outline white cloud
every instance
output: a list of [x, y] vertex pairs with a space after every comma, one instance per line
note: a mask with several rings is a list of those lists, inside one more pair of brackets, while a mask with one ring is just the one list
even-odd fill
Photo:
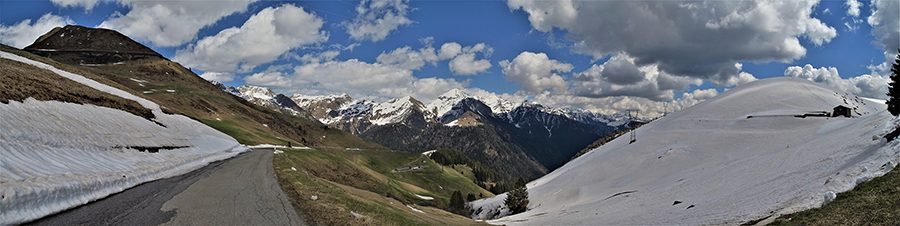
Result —
[[853, 17], [859, 17], [860, 13], [860, 9], [859, 8], [862, 4], [856, 0], [848, 0], [843, 4], [848, 8], [847, 11], [847, 15], [849, 15]]
[[51, 2], [55, 5], [65, 7], [82, 7], [89, 11], [90, 10], [100, 2], [97, 0], [51, 0]]
[[204, 71], [231, 72], [248, 72], [259, 65], [273, 61], [290, 50], [307, 45], [315, 44], [327, 41], [328, 33], [321, 30], [324, 21], [314, 14], [306, 12], [302, 7], [298, 7], [291, 4], [286, 4], [278, 7], [265, 8], [249, 18], [240, 28], [236, 27], [225, 29], [213, 36], [206, 37], [187, 47], [177, 51], [173, 60], [181, 63], [189, 67], [197, 68]]
[[591, 55], [598, 59], [608, 55], [623, 52], [632, 57], [636, 66], [656, 64], [659, 69], [670, 74], [713, 80], [718, 83], [727, 84], [734, 76], [740, 80], [741, 73], [735, 66], [738, 61], [780, 61], [787, 62], [805, 55], [806, 51], [798, 39], [802, 37], [817, 45], [825, 44], [837, 35], [835, 29], [810, 16], [818, 0], [781, 1], [777, 0], [688, 2], [658, 1], [543, 1], [509, 0], [508, 8], [525, 11], [534, 29], [548, 33], [554, 28], [567, 31], [567, 39], [573, 43], [571, 47], [574, 51]]
[[[611, 82], [608, 74], [622, 71], [622, 67], [629, 67], [629, 57], [624, 55], [618, 55], [601, 65], [594, 65], [590, 68], [573, 76], [572, 81], [573, 86], [569, 94], [580, 97], [597, 98], [601, 98], [619, 96], [626, 96], [646, 98], [655, 101], [671, 100], [674, 96], [675, 89], [679, 91], [687, 89], [689, 85], [698, 85], [702, 84], [702, 80], [697, 78], [682, 76], [675, 76], [661, 71], [654, 65], [631, 68], [635, 71], [629, 71], [630, 75], [637, 78], [627, 78], [634, 82], [624, 83]], [[618, 68], [620, 69], [612, 69], [612, 73], [610, 68]]]
[[248, 5], [257, 0], [235, 0], [210, 2], [206, 1], [175, 1], [125, 0], [118, 0], [121, 5], [131, 9], [127, 14], [115, 13], [107, 20], [101, 23], [98, 27], [116, 30], [136, 39], [150, 42], [154, 45], [162, 47], [175, 47], [189, 42], [195, 39], [199, 30], [215, 23], [226, 16], [246, 11]]
[[313, 54], [314, 53], [306, 54], [302, 57], [298, 57], [297, 59], [305, 63], [317, 63], [331, 61], [339, 55], [341, 53], [338, 51], [326, 51], [321, 53]]
[[211, 81], [216, 81], [224, 83], [225, 82], [229, 82], [234, 80], [235, 76], [233, 73], [212, 72], [206, 72], [202, 74], [201, 73], [200, 77], [206, 80]]
[[357, 16], [351, 21], [347, 21], [342, 24], [350, 35], [351, 39], [362, 41], [367, 40], [374, 42], [384, 40], [388, 34], [397, 29], [401, 26], [405, 26], [413, 23], [413, 21], [406, 17], [409, 10], [408, 0], [364, 0], [359, 3], [356, 8]]
[[449, 69], [456, 75], [474, 75], [478, 73], [483, 72], [487, 70], [492, 66], [489, 60], [483, 59], [479, 60], [475, 60], [475, 53], [468, 53], [459, 55], [449, 62]]
[[672, 106], [669, 106], [670, 109], [667, 110], [671, 111], [678, 110], [695, 105], [701, 102], [714, 97], [719, 94], [717, 90], [713, 88], [704, 90], [698, 89], [693, 91], [689, 93], [687, 92], [682, 94], [682, 97], [676, 101], [672, 101]]
[[433, 39], [422, 40], [425, 47], [415, 50], [408, 46], [395, 49], [388, 53], [382, 52], [376, 59], [378, 63], [395, 66], [401, 68], [411, 70], [418, 70], [425, 65], [426, 62], [436, 66], [437, 61], [442, 61], [448, 59], [452, 59], [449, 63], [449, 69], [456, 75], [473, 75], [488, 70], [492, 65], [487, 59], [476, 60], [476, 53], [482, 53], [483, 57], [488, 57], [493, 53], [493, 48], [481, 43], [471, 46], [462, 47], [460, 44], [453, 42], [443, 44], [440, 50], [436, 54], [432, 45]]
[[[486, 71], [492, 66], [489, 60], [484, 59], [476, 60], [476, 53], [481, 52], [484, 57], [489, 57], [493, 52], [493, 48], [488, 46], [483, 43], [479, 43], [474, 46], [467, 46], [461, 50], [461, 52], [452, 59], [449, 64], [449, 69], [456, 75], [474, 75]], [[444, 52], [442, 47], [442, 54]], [[457, 43], [456, 47], [458, 47]]]
[[615, 55], [606, 62], [601, 73], [601, 77], [608, 82], [619, 85], [626, 85], [635, 84], [645, 79], [644, 74], [633, 64], [633, 59], [628, 57], [623, 52]]
[[462, 53], [462, 47], [460, 44], [453, 42], [449, 42], [451, 43], [446, 43], [442, 45], [437, 55], [439, 60], [443, 60], [452, 58]]
[[74, 23], [71, 19], [58, 16], [47, 13], [32, 23], [32, 19], [27, 19], [10, 26], [6, 26], [0, 25], [0, 42], [18, 48], [23, 48], [33, 43], [39, 37], [56, 27], [60, 27]]
[[640, 110], [640, 117], [657, 117], [666, 112], [671, 112], [683, 109], [692, 106], [716, 96], [719, 94], [715, 88], [701, 90], [700, 89], [684, 93], [680, 99], [668, 101], [656, 101], [641, 97], [629, 96], [615, 96], [596, 98], [585, 97], [581, 96], [552, 94], [549, 92], [542, 93], [534, 97], [533, 100], [546, 106], [555, 108], [562, 107], [576, 108], [604, 114], [613, 114], [622, 112], [631, 109], [635, 109]]
[[900, 1], [892, 0], [876, 0], [871, 3], [874, 9], [872, 13], [868, 18], [868, 22], [873, 28], [872, 33], [881, 45], [883, 45], [885, 57], [888, 62], [892, 62], [896, 55], [899, 47], [900, 49]]
[[867, 74], [847, 79], [842, 79], [839, 75], [836, 67], [828, 67], [816, 68], [808, 64], [803, 67], [795, 66], [791, 66], [785, 70], [784, 75], [788, 77], [793, 77], [805, 79], [811, 81], [828, 85], [837, 88], [842, 91], [865, 97], [881, 99], [886, 99], [887, 85], [889, 81], [888, 76], [873, 75]]
[[274, 92], [289, 94], [324, 95], [338, 93], [346, 93], [357, 99], [370, 99], [379, 101], [406, 96], [411, 96], [426, 103], [436, 98], [441, 94], [454, 88], [463, 88], [468, 86], [468, 81], [459, 82], [454, 79], [428, 78], [417, 78], [412, 75], [412, 70], [401, 68], [396, 66], [377, 63], [368, 63], [354, 59], [344, 61], [313, 62], [289, 69], [268, 70], [245, 77], [244, 80], [247, 84], [265, 86], [270, 87]]
[[554, 72], [567, 73], [573, 69], [573, 65], [555, 60], [549, 59], [547, 55], [543, 53], [534, 53], [525, 51], [519, 54], [516, 58], [511, 61], [507, 60], [502, 61], [498, 64], [502, 67], [502, 72], [505, 76], [506, 80], [513, 81], [521, 86], [522, 90], [527, 94], [535, 94], [542, 93], [544, 90], [551, 89], [557, 92], [563, 92], [567, 90], [568, 84], [563, 77]]
[[376, 59], [380, 64], [395, 65], [401, 68], [409, 70], [417, 70], [424, 66], [427, 61], [434, 63], [434, 48], [423, 48], [417, 51], [408, 46], [405, 46], [394, 50], [389, 53], [381, 53]]

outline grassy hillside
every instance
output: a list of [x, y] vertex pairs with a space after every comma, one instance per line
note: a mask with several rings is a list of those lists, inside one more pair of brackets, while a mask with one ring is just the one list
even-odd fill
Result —
[[[332, 148], [309, 150], [284, 150], [285, 154], [276, 154], [274, 161], [275, 169], [280, 183], [300, 213], [305, 214], [305, 219], [318, 224], [335, 225], [444, 225], [467, 225], [479, 223], [468, 218], [443, 211], [448, 207], [451, 194], [455, 191], [482, 197], [490, 197], [491, 193], [475, 185], [470, 179], [448, 166], [442, 171], [441, 166], [428, 158], [420, 154], [379, 150], [351, 150]], [[393, 169], [415, 165], [423, 169], [398, 172]], [[425, 212], [421, 214], [405, 206], [409, 205]], [[433, 200], [422, 199], [415, 195], [433, 197]], [[365, 216], [355, 217], [350, 211]], [[318, 200], [312, 200], [311, 196], [316, 196]]]
[[[87, 66], [65, 64], [21, 50], [0, 44], [0, 50], [45, 63], [66, 71], [78, 74], [131, 93], [158, 103], [166, 113], [183, 114], [225, 133], [233, 137], [243, 144], [258, 144], [265, 143], [287, 145], [287, 144], [320, 147], [354, 147], [370, 149], [385, 149], [380, 145], [365, 141], [343, 131], [328, 128], [317, 122], [302, 118], [295, 117], [254, 105], [239, 97], [226, 93], [177, 63], [160, 59], [145, 59], [112, 64]], [[24, 87], [24, 93], [42, 92], [39, 85], [31, 88]], [[28, 73], [40, 73], [40, 69], [35, 68]], [[123, 105], [117, 103], [111, 105]]]
[[771, 225], [900, 225], [900, 170], [895, 169], [882, 176], [860, 184], [850, 191], [838, 194], [835, 200], [821, 207], [779, 217]]

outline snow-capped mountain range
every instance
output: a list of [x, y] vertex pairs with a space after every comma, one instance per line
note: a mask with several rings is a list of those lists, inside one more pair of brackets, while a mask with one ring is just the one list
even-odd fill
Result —
[[[337, 128], [396, 150], [415, 152], [430, 150], [436, 148], [454, 148], [473, 156], [500, 171], [505, 171], [510, 176], [516, 174], [534, 177], [556, 168], [590, 143], [616, 130], [632, 126], [632, 121], [647, 121], [648, 119], [633, 119], [626, 113], [607, 115], [574, 109], [551, 108], [532, 102], [513, 102], [492, 94], [470, 95], [459, 89], [450, 90], [427, 104], [408, 96], [381, 102], [366, 100], [356, 100], [346, 94], [339, 94], [316, 96], [295, 94], [288, 101], [265, 87], [244, 86], [236, 88], [218, 86], [227, 91], [237, 89], [238, 95], [253, 103], [271, 108], [290, 109], [296, 115], [306, 112], [314, 119], [332, 128]], [[469, 142], [448, 142], [462, 133], [482, 133], [487, 139]], [[511, 163], [525, 167], [513, 170], [503, 169]], [[291, 102], [296, 104], [297, 108], [291, 108]], [[496, 150], [503, 150], [502, 154], [497, 155]]]
[[[452, 89], [429, 103], [425, 104], [409, 96], [389, 100], [385, 102], [376, 102], [368, 100], [356, 100], [346, 94], [336, 94], [316, 96], [299, 94], [295, 94], [289, 98], [298, 106], [310, 112], [316, 119], [325, 124], [332, 124], [343, 121], [366, 121], [374, 125], [383, 125], [401, 122], [415, 111], [421, 112], [426, 121], [436, 121], [447, 124], [463, 114], [463, 111], [454, 111], [454, 106], [460, 105], [463, 100], [470, 98], [479, 101], [490, 108], [490, 114], [515, 124], [527, 112], [532, 112], [536, 111], [567, 118], [594, 126], [620, 127], [633, 120], [626, 112], [617, 113], [612, 115], [601, 114], [579, 109], [557, 108], [549, 108], [539, 104], [526, 102], [520, 103], [515, 103], [493, 94], [475, 96], [458, 89]], [[255, 99], [266, 100], [282, 107], [292, 105], [283, 101], [275, 101], [277, 94], [265, 87], [245, 85], [237, 88], [227, 87], [217, 82], [212, 82], [222, 89], [236, 95], [249, 100]], [[552, 127], [553, 120], [539, 120], [548, 127]], [[637, 118], [636, 121], [648, 121], [644, 118]]]

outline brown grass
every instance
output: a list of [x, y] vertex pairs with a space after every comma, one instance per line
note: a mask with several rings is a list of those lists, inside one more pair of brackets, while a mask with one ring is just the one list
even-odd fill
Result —
[[0, 59], [0, 102], [7, 104], [11, 101], [21, 102], [30, 97], [42, 101], [57, 101], [81, 104], [89, 104], [122, 110], [149, 120], [155, 117], [150, 109], [145, 108], [135, 101], [126, 99], [100, 91], [61, 76], [51, 71], [20, 62], [7, 59]]

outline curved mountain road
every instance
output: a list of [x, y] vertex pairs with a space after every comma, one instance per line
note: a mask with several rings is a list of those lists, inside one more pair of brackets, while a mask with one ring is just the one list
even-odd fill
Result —
[[231, 159], [216, 162], [187, 174], [146, 183], [97, 201], [28, 223], [32, 225], [306, 225], [298, 216], [277, 182], [272, 163], [273, 155], [272, 150], [256, 149], [248, 153], [244, 153]]

